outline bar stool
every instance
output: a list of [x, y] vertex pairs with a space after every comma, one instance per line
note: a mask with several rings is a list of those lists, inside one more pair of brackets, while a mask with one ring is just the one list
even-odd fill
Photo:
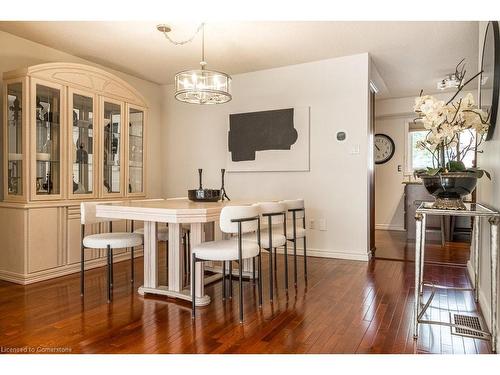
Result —
[[[297, 284], [297, 258], [296, 254], [297, 246], [297, 242], [301, 237], [303, 240], [304, 268], [304, 275], [306, 283], [307, 281], [307, 262], [306, 239], [305, 210], [303, 199], [297, 199], [293, 200], [284, 200], [279, 203], [285, 204], [288, 212], [287, 222], [288, 221], [286, 238], [293, 243], [294, 259], [294, 277], [295, 287]], [[301, 220], [303, 225], [297, 225], [297, 220]]]
[[[223, 295], [226, 296], [226, 262], [238, 261], [239, 273], [239, 313], [240, 323], [243, 323], [243, 287], [242, 279], [243, 259], [248, 259], [258, 257], [259, 273], [258, 283], [259, 307], [262, 305], [262, 289], [260, 239], [260, 220], [258, 207], [252, 206], [227, 206], [222, 209], [220, 216], [220, 228], [223, 233], [233, 234], [237, 234], [237, 238], [233, 238], [226, 240], [221, 240], [204, 242], [192, 247], [191, 284], [192, 306], [192, 317], [194, 320], [196, 311], [195, 300], [195, 287], [196, 283], [195, 274], [195, 267], [197, 262], [208, 261], [223, 261]], [[257, 238], [253, 240], [243, 239], [243, 234], [253, 232]], [[232, 280], [230, 277], [230, 285], [232, 285]]]
[[[273, 301], [274, 279], [273, 273], [277, 275], [277, 247], [284, 247], [285, 271], [285, 289], [288, 290], [288, 271], [287, 256], [286, 221], [287, 208], [285, 204], [277, 202], [260, 202], [254, 205], [259, 209], [261, 217], [261, 247], [269, 252], [269, 272], [270, 300]], [[245, 239], [255, 240], [255, 235], [251, 233], [247, 233], [242, 237]], [[274, 262], [273, 259], [273, 252], [274, 254]]]
[[[85, 249], [107, 249], [107, 279], [108, 283], [107, 287], [108, 303], [111, 301], [111, 289], [113, 282], [113, 249], [132, 248], [143, 244], [143, 236], [137, 233], [119, 232], [112, 232], [112, 223], [113, 219], [101, 218], [96, 217], [96, 204], [112, 203], [108, 202], [81, 202], [81, 270], [80, 274], [81, 288], [81, 296], [84, 296], [84, 255]], [[108, 222], [110, 231], [109, 233], [102, 233], [85, 236], [85, 225], [101, 223], [105, 223]], [[134, 270], [132, 268], [132, 280]]]

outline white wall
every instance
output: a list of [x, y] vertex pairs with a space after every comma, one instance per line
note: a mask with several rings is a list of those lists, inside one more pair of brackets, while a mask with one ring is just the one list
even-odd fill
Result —
[[[484, 153], [478, 155], [478, 166], [490, 172], [492, 181], [485, 178], [479, 180], [477, 191], [477, 198], [478, 202], [485, 203], [496, 209], [500, 209], [500, 116], [498, 116], [496, 129], [492, 139], [484, 144]], [[491, 299], [490, 287], [491, 289], [490, 264], [489, 226], [487, 221], [483, 220], [480, 242], [480, 256], [481, 260], [480, 267], [481, 271], [480, 284], [480, 305], [488, 325], [490, 324], [491, 311], [490, 307]], [[479, 59], [481, 59], [483, 42], [487, 22], [480, 22], [479, 41]], [[500, 340], [500, 333], [497, 329], [497, 336]], [[498, 309], [500, 311], [500, 302]]]
[[[314, 219], [317, 226], [319, 219], [326, 219], [327, 231], [308, 230], [308, 254], [314, 255], [366, 260], [368, 235], [367, 221], [368, 101], [368, 81], [369, 59], [368, 54], [350, 56], [237, 75], [233, 77], [232, 88], [233, 100], [227, 104], [214, 106], [197, 106], [178, 102], [173, 98], [173, 86], [164, 87], [164, 111], [165, 127], [162, 132], [163, 184], [165, 196], [186, 196], [186, 188], [197, 188], [197, 168], [204, 168], [204, 187], [220, 188], [220, 169], [225, 167], [227, 147], [228, 114], [237, 112], [274, 109], [298, 106], [311, 106], [310, 153], [311, 172], [289, 172], [231, 173], [226, 176], [226, 190], [232, 199], [277, 199], [301, 197], [305, 199], [308, 219]], [[338, 143], [335, 139], [335, 132], [342, 129], [349, 133], [346, 142]], [[349, 154], [354, 145], [359, 145], [360, 154]]]
[[[118, 76], [126, 81], [140, 91], [147, 101], [149, 109], [148, 135], [147, 142], [148, 146], [147, 155], [147, 166], [149, 171], [147, 179], [147, 192], [148, 196], [159, 196], [161, 193], [161, 180], [159, 172], [161, 169], [161, 161], [159, 157], [161, 143], [159, 138], [161, 123], [161, 89], [160, 85], [137, 78], [118, 71], [113, 70], [49, 47], [0, 31], [0, 75], [8, 71], [19, 68], [42, 63], [53, 62], [66, 62], [81, 63], [95, 66], [106, 70]], [[0, 78], [0, 103], [2, 102], [2, 84]], [[2, 118], [2, 107], [0, 104], [0, 119]], [[2, 175], [1, 169], [4, 164], [0, 163], [0, 176]], [[0, 184], [0, 189], [2, 189], [3, 184]], [[2, 136], [0, 131], [0, 141]]]

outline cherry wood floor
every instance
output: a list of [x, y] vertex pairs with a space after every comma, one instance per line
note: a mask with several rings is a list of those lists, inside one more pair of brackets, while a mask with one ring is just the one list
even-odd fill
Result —
[[[339, 260], [309, 257], [309, 282], [305, 287], [301, 271], [297, 289], [291, 288], [287, 296], [283, 288], [283, 257], [280, 257], [277, 296], [274, 305], [269, 302], [267, 268], [264, 277], [264, 304], [261, 311], [257, 305], [257, 287], [250, 280], [244, 284], [245, 322], [241, 326], [238, 321], [237, 283], [235, 282], [235, 299], [223, 302], [221, 283], [212, 284], [205, 289], [214, 301], [207, 307], [197, 309], [196, 321], [191, 321], [190, 304], [167, 298], [140, 296], [136, 291], [142, 282], [142, 257], [136, 260], [136, 281], [133, 289], [130, 284], [130, 263], [124, 262], [115, 264], [114, 298], [111, 304], [106, 303], [106, 280], [104, 267], [86, 272], [86, 298], [80, 298], [78, 274], [25, 286], [0, 281], [0, 347], [16, 348], [25, 347], [62, 348], [73, 353], [489, 353], [489, 344], [485, 341], [452, 335], [447, 327], [421, 326], [419, 339], [416, 343], [412, 338], [411, 325], [413, 298], [414, 263], [376, 259], [369, 262]], [[471, 294], [444, 291], [435, 297], [431, 311], [432, 316], [448, 319], [446, 308], [462, 311], [476, 311]], [[465, 268], [426, 264], [426, 279], [449, 285], [469, 285]], [[160, 282], [166, 278], [163, 265], [160, 271]]]
[[[406, 240], [406, 232], [400, 231], [376, 230], [375, 235], [376, 250], [375, 257], [381, 259], [388, 259], [408, 261], [414, 261], [415, 257], [415, 240]], [[446, 242], [443, 247], [440, 242], [432, 241], [426, 241], [426, 261], [432, 263], [455, 265], [466, 265], [470, 255], [470, 243], [466, 242]]]

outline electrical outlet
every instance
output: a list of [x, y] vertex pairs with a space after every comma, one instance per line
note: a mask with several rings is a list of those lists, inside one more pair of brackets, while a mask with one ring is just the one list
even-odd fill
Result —
[[397, 171], [400, 172], [402, 172], [402, 166], [400, 165], [398, 165]]
[[311, 229], [315, 229], [314, 226], [315, 228], [315, 223], [314, 219], [309, 219], [309, 228]]
[[324, 231], [328, 230], [327, 229], [327, 226], [326, 219], [323, 218], [319, 220], [319, 230]]

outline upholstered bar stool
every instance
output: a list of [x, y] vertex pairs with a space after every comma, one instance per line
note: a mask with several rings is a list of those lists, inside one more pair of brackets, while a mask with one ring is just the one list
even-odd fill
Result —
[[[197, 262], [208, 261], [221, 261], [223, 264], [223, 295], [226, 296], [226, 262], [230, 262], [237, 261], [239, 270], [239, 313], [240, 323], [243, 323], [243, 284], [242, 279], [243, 259], [248, 259], [258, 257], [259, 276], [258, 280], [259, 307], [262, 305], [262, 290], [260, 240], [260, 220], [258, 207], [254, 206], [227, 206], [222, 209], [220, 216], [220, 228], [223, 233], [233, 234], [237, 234], [237, 238], [204, 242], [192, 247], [191, 283], [192, 307], [192, 317], [195, 318], [195, 287], [196, 283], [195, 274], [195, 267]], [[252, 232], [255, 236], [253, 240], [244, 239], [243, 234]], [[230, 277], [230, 282], [232, 286], [232, 280]]]
[[[96, 217], [96, 204], [112, 203], [110, 202], [81, 202], [81, 236], [82, 240], [81, 249], [81, 295], [84, 296], [84, 255], [85, 249], [107, 249], [107, 291], [108, 303], [111, 299], [111, 287], [113, 283], [113, 250], [117, 249], [132, 248], [143, 244], [143, 236], [137, 233], [119, 232], [112, 232], [112, 225], [113, 219], [100, 218]], [[110, 233], [102, 233], [85, 236], [85, 225], [101, 223], [109, 222]]]
[[[259, 208], [261, 219], [261, 247], [269, 252], [269, 274], [270, 300], [273, 301], [274, 281], [277, 274], [277, 247], [284, 247], [285, 289], [288, 290], [288, 272], [287, 255], [286, 224], [287, 207], [284, 203], [274, 202], [261, 202], [253, 205]], [[251, 240], [255, 240], [255, 235], [251, 233], [244, 234], [244, 239]]]
[[304, 278], [307, 283], [307, 260], [306, 241], [305, 208], [303, 199], [297, 199], [295, 200], [286, 200], [279, 202], [286, 205], [288, 213], [287, 222], [288, 220], [287, 229], [287, 235], [286, 233], [287, 240], [293, 242], [294, 260], [294, 282], [297, 286], [297, 241], [302, 238], [303, 240], [304, 268]]

